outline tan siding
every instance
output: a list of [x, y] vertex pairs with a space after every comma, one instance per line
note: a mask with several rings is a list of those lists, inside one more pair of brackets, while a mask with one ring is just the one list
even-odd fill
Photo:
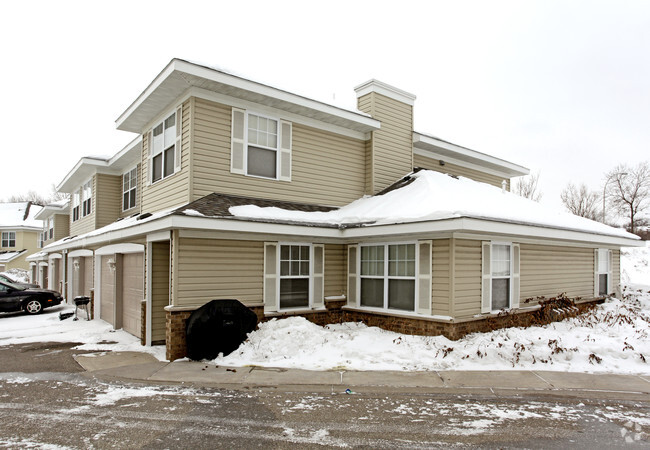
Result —
[[433, 250], [432, 261], [433, 265], [432, 298], [432, 315], [449, 315], [450, 311], [449, 307], [450, 303], [450, 239], [433, 240]]
[[372, 92], [358, 99], [358, 107], [361, 111], [371, 114], [373, 118], [381, 121], [381, 129], [372, 132], [372, 158], [373, 172], [372, 176], [373, 188], [373, 193], [378, 192], [410, 172], [413, 167], [412, 140], [413, 124], [413, 108], [409, 105], [374, 92]]
[[346, 292], [346, 281], [345, 276], [347, 268], [346, 247], [345, 245], [326, 244], [325, 247], [325, 277], [324, 281], [325, 285], [325, 296], [338, 296]]
[[[199, 99], [195, 99], [192, 148], [193, 176], [193, 200], [214, 192], [319, 204], [338, 205], [346, 204], [362, 196], [365, 191], [365, 142], [294, 123], [292, 139], [292, 182], [283, 182], [233, 174], [230, 173], [230, 147], [231, 107]], [[345, 166], [346, 170], [341, 170], [341, 166]]]
[[166, 314], [164, 307], [169, 305], [169, 268], [170, 246], [170, 242], [156, 242], [152, 244], [153, 253], [152, 260], [151, 300], [152, 306], [151, 316], [152, 318], [152, 331], [151, 329], [152, 342], [163, 341], [166, 339]]
[[94, 285], [94, 258], [91, 256], [81, 258], [84, 265], [84, 271], [83, 296], [90, 296], [90, 291]]
[[19, 268], [27, 270], [29, 269], [29, 262], [27, 262], [25, 258], [30, 255], [39, 251], [38, 244], [38, 240], [40, 232], [33, 231], [15, 230], [6, 229], [2, 231], [15, 231], [16, 244], [15, 247], [0, 247], [3, 250], [13, 250], [11, 251], [27, 249], [28, 250], [15, 259], [5, 264], [5, 270], [13, 268]]
[[480, 313], [481, 309], [481, 283], [482, 279], [481, 270], [481, 242], [477, 241], [456, 239], [454, 253], [455, 262], [454, 273], [454, 317], [459, 318], [468, 318]]
[[213, 299], [236, 299], [247, 305], [263, 305], [262, 293], [263, 279], [263, 242], [257, 242], [180, 238], [178, 257], [178, 269], [176, 278], [178, 283], [178, 297], [175, 302], [176, 306], [189, 305], [201, 305]]
[[105, 321], [114, 324], [114, 314], [113, 310], [114, 304], [114, 275], [108, 265], [109, 259], [114, 258], [114, 255], [101, 256], [101, 273], [100, 318]]
[[622, 288], [620, 285], [621, 281], [621, 277], [620, 254], [620, 250], [613, 250], [613, 255], [612, 278], [612, 285], [613, 287], [612, 292], [616, 292], [618, 289]]
[[[438, 159], [429, 158], [424, 156], [415, 154], [414, 157], [414, 167], [419, 167], [425, 169], [431, 170], [456, 176], [460, 176], [496, 186], [500, 188], [504, 178], [494, 175], [446, 162], [444, 166], [441, 166]], [[510, 180], [507, 179], [508, 185]]]
[[183, 104], [183, 120], [181, 162], [181, 170], [178, 172], [153, 184], [149, 184], [149, 132], [147, 131], [143, 136], [141, 173], [142, 186], [141, 193], [142, 191], [141, 210], [144, 212], [153, 212], [189, 202], [189, 175], [190, 171], [189, 164], [189, 120], [186, 120], [189, 113], [189, 100]]
[[565, 293], [571, 297], [579, 296], [585, 298], [593, 297], [594, 287], [594, 250], [589, 248], [582, 248], [520, 244], [521, 251], [520, 255], [521, 271], [520, 280], [521, 300], [543, 296], [548, 298], [556, 296], [561, 293]]
[[100, 228], [113, 222], [120, 216], [121, 204], [122, 182], [121, 176], [108, 175], [104, 174], [98, 174], [95, 176], [96, 182], [96, 192], [95, 199], [96, 207], [95, 211], [96, 217], [96, 228]]
[[70, 223], [68, 215], [60, 214], [56, 214], [52, 217], [54, 217], [54, 237], [53, 241], [59, 240], [69, 236]]

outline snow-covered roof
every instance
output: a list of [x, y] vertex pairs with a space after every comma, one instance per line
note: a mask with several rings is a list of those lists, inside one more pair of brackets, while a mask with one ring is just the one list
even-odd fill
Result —
[[41, 220], [45, 220], [55, 214], [68, 214], [69, 199], [64, 199], [66, 198], [50, 203], [44, 206], [35, 216], [36, 219]]
[[29, 262], [38, 261], [47, 259], [48, 255], [48, 253], [41, 251], [40, 252], [34, 253], [30, 255], [29, 255], [24, 259]]
[[41, 211], [42, 207], [38, 205], [31, 204], [30, 202], [13, 202], [11, 203], [0, 203], [0, 227], [4, 228], [27, 229], [42, 229], [42, 222], [34, 217]]
[[12, 261], [26, 251], [27, 250], [22, 250], [18, 251], [10, 251], [0, 252], [0, 263], [6, 263]]
[[313, 212], [291, 211], [273, 207], [267, 208], [251, 205], [230, 207], [230, 213], [237, 218], [279, 220], [306, 223], [334, 224], [345, 227], [363, 224], [365, 226], [432, 221], [465, 217], [528, 225], [599, 234], [634, 239], [638, 237], [623, 230], [615, 228], [561, 211], [538, 203], [493, 186], [461, 177], [455, 177], [429, 170], [421, 170], [404, 178], [400, 187], [388, 191], [382, 195], [368, 196], [355, 201], [339, 209], [328, 212]]

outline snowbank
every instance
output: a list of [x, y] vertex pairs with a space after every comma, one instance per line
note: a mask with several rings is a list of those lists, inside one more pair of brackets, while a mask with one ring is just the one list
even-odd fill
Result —
[[621, 282], [625, 285], [634, 284], [638, 287], [650, 290], [650, 247], [629, 248], [623, 248], [621, 251]]

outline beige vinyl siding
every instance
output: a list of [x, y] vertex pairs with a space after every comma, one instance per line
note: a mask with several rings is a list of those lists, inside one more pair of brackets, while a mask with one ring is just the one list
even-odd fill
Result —
[[248, 306], [263, 305], [263, 242], [200, 239], [188, 238], [180, 238], [179, 242], [177, 270], [174, 278], [178, 284], [175, 306], [194, 305], [201, 305], [213, 299], [237, 299]]
[[69, 231], [70, 229], [70, 220], [68, 215], [62, 214], [54, 214], [54, 237], [51, 241], [56, 241], [64, 238], [70, 235]]
[[331, 244], [325, 244], [325, 253], [324, 294], [326, 297], [331, 296], [339, 296], [345, 293], [346, 289], [347, 257], [346, 259], [347, 249], [345, 245]]
[[362, 196], [365, 191], [365, 142], [298, 124], [293, 122], [292, 143], [292, 169], [291, 182], [277, 181], [230, 173], [231, 123], [231, 107], [198, 98], [194, 99], [192, 155], [193, 176], [192, 181], [193, 200], [214, 192], [272, 199], [339, 206], [346, 204]]
[[151, 336], [152, 342], [164, 342], [166, 338], [166, 314], [164, 307], [169, 305], [169, 289], [170, 287], [169, 278], [170, 242], [153, 242], [152, 249], [153, 254], [152, 258], [151, 301], [152, 308], [151, 315]]
[[84, 272], [83, 295], [86, 296], [90, 296], [90, 290], [93, 289], [94, 283], [94, 258], [91, 256], [82, 258], [84, 266]]
[[454, 298], [452, 315], [456, 318], [469, 318], [481, 312], [481, 285], [482, 279], [481, 256], [481, 241], [453, 239], [452, 244], [454, 257], [453, 278], [453, 291]]
[[95, 177], [95, 191], [99, 195], [94, 195], [96, 207], [94, 211], [96, 219], [96, 228], [100, 228], [113, 222], [120, 217], [122, 186], [122, 180], [121, 176], [98, 174]]
[[132, 215], [140, 212], [141, 202], [142, 177], [142, 164], [137, 164], [136, 171], [138, 175], [136, 191], [136, 206], [125, 211], [122, 210], [123, 206], [123, 175], [120, 176], [119, 199], [119, 217], [128, 217]]
[[[182, 129], [181, 160], [181, 170], [153, 184], [150, 184], [149, 163], [149, 130], [143, 135], [142, 150], [142, 161], [140, 175], [142, 180], [140, 192], [142, 193], [141, 202], [141, 211], [153, 213], [170, 207], [184, 204], [189, 202], [190, 153], [189, 149], [190, 123], [190, 102], [186, 101], [183, 105], [182, 119], [183, 123]], [[167, 111], [171, 114], [172, 110]]]
[[620, 249], [615, 249], [617, 250], [612, 250], [613, 254], [612, 277], [612, 282], [611, 286], [612, 286], [611, 292], [618, 292], [622, 287], [621, 285], [620, 287], [621, 279], [620, 252]]
[[[447, 162], [442, 167], [439, 163], [439, 160], [416, 154], [414, 154], [414, 167], [419, 167], [425, 169], [431, 170], [456, 176], [460, 176], [496, 186], [500, 188], [504, 179], [504, 178], [496, 175], [490, 174], [477, 170], [464, 167]], [[508, 190], [510, 186], [510, 180], [506, 178], [507, 184]]]
[[16, 244], [15, 247], [0, 247], [3, 250], [13, 250], [11, 251], [27, 249], [27, 251], [11, 261], [5, 263], [5, 271], [14, 268], [19, 268], [27, 270], [29, 269], [29, 262], [26, 261], [26, 257], [40, 251], [38, 247], [38, 242], [40, 231], [29, 231], [5, 229], [4, 231], [15, 231], [15, 240]]
[[433, 240], [432, 258], [433, 270], [432, 274], [433, 278], [432, 285], [432, 315], [449, 315], [450, 313], [450, 240], [448, 239]]
[[73, 202], [74, 192], [79, 192], [82, 186], [79, 186], [76, 190], [71, 193], [70, 201], [69, 218], [70, 224], [69, 228], [70, 232], [70, 236], [74, 236], [89, 232], [96, 229], [95, 222], [95, 217], [97, 194], [96, 184], [95, 180], [97, 176], [92, 176], [92, 188], [91, 213], [84, 217], [81, 216], [83, 209], [83, 198], [80, 196], [79, 219], [73, 222]]
[[534, 298], [541, 296], [549, 298], [554, 297], [561, 293], [565, 293], [571, 297], [593, 298], [594, 289], [594, 250], [590, 248], [582, 248], [558, 246], [547, 246], [528, 244], [520, 244], [520, 290], [521, 294], [520, 301], [522, 305], [526, 298]]
[[381, 121], [381, 129], [372, 132], [372, 162], [373, 170], [372, 175], [373, 193], [380, 191], [412, 171], [413, 165], [412, 139], [413, 127], [413, 107], [375, 92], [372, 92], [358, 99], [358, 106], [360, 110], [369, 114], [374, 118]]
[[114, 309], [115, 294], [114, 283], [114, 275], [107, 264], [109, 260], [115, 257], [114, 255], [107, 255], [105, 256], [101, 256], [101, 273], [100, 318], [103, 320], [112, 324], [115, 324]]

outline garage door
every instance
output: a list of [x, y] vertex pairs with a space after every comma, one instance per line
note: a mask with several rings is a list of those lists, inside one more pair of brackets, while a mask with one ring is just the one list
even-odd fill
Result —
[[141, 324], [141, 303], [143, 299], [144, 292], [143, 287], [143, 275], [144, 253], [136, 253], [134, 254], [124, 254], [122, 262], [123, 267], [122, 290], [122, 326], [124, 330], [136, 336], [140, 336]]
[[101, 256], [101, 288], [100, 301], [101, 303], [100, 318], [114, 325], [114, 318], [113, 314], [114, 304], [114, 275], [107, 262], [111, 259], [115, 259], [113, 255], [108, 255], [106, 256]]

